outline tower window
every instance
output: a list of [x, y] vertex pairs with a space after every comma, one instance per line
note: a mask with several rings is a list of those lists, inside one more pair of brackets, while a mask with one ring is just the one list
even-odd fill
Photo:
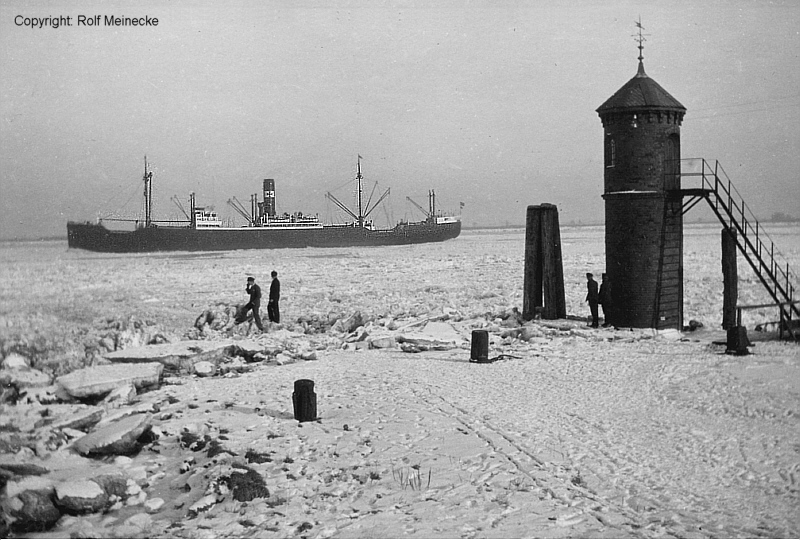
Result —
[[611, 168], [615, 166], [616, 150], [616, 144], [615, 139], [611, 138], [608, 143], [606, 147], [606, 168]]

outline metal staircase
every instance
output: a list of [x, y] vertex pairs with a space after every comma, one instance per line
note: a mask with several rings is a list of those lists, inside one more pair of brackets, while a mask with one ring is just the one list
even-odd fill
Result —
[[789, 333], [796, 340], [800, 335], [800, 331], [793, 327], [792, 320], [800, 320], [800, 300], [794, 300], [794, 293], [797, 276], [790, 268], [788, 261], [776, 248], [774, 243], [755, 217], [722, 168], [717, 160], [713, 167], [704, 158], [680, 159], [680, 167], [672, 168], [682, 179], [694, 179], [701, 185], [692, 188], [682, 187], [679, 194], [684, 198], [683, 209], [684, 214], [698, 203], [701, 199], [705, 199], [722, 224], [736, 231], [736, 241], [739, 249], [780, 310], [781, 319]]

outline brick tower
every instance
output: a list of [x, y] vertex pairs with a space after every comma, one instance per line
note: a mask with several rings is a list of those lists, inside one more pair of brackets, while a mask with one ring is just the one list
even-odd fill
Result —
[[662, 329], [683, 327], [682, 200], [680, 193], [680, 128], [686, 109], [644, 71], [642, 47], [643, 37], [639, 32], [639, 62], [637, 74], [596, 110], [604, 126], [604, 176], [606, 280], [610, 282], [613, 314], [610, 322], [618, 326]]

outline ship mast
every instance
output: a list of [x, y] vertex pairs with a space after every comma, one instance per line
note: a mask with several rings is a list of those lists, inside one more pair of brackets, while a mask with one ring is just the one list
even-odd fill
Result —
[[357, 164], [357, 177], [358, 200], [358, 223], [360, 227], [363, 227], [364, 222], [364, 218], [362, 206], [362, 176], [360, 164], [361, 157], [359, 153]]
[[152, 172], [148, 172], [146, 155], [145, 154], [144, 163], [144, 173], [143, 177], [144, 187], [145, 222], [145, 227], [150, 227], [152, 220]]
[[375, 203], [370, 207], [372, 199], [372, 194], [367, 202], [365, 210], [362, 200], [362, 181], [363, 177], [361, 172], [360, 161], [363, 158], [358, 154], [357, 174], [358, 206], [358, 212], [357, 214], [350, 210], [345, 204], [340, 201], [330, 192], [326, 192], [326, 197], [335, 203], [339, 208], [345, 212], [355, 220], [359, 227], [363, 227], [366, 219], [375, 209], [390, 193], [390, 189], [387, 189]]
[[[135, 229], [150, 227], [158, 223], [167, 223], [174, 224], [177, 220], [172, 220], [166, 221], [153, 219], [153, 191], [152, 184], [153, 172], [149, 170], [146, 156], [144, 157], [143, 192], [143, 205], [142, 212], [136, 214], [133, 219], [125, 218], [101, 218], [105, 221], [126, 222], [135, 222]], [[186, 210], [181, 206], [179, 201], [173, 196], [172, 200], [186, 216]], [[188, 215], [189, 221], [194, 221]], [[142, 213], [144, 218], [142, 223]]]
[[190, 211], [191, 219], [190, 228], [195, 229], [197, 228], [197, 218], [195, 208], [196, 210], [196, 202], [195, 193], [191, 192], [189, 197], [190, 207]]

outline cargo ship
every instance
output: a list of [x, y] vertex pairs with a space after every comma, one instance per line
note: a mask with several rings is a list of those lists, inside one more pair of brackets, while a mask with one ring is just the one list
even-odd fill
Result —
[[[196, 205], [194, 193], [190, 194], [188, 212], [178, 203], [187, 220], [183, 221], [157, 221], [152, 219], [152, 171], [148, 170], [146, 157], [144, 177], [144, 220], [99, 219], [95, 222], [67, 222], [68, 247], [99, 252], [134, 253], [165, 251], [197, 251], [326, 247], [381, 246], [403, 245], [444, 241], [458, 237], [461, 231], [461, 215], [447, 215], [437, 212], [434, 190], [428, 192], [428, 210], [408, 199], [427, 215], [425, 219], [417, 222], [401, 221], [391, 228], [385, 229], [377, 228], [369, 217], [372, 212], [389, 194], [389, 189], [373, 204], [363, 202], [361, 156], [358, 156], [356, 180], [357, 198], [357, 209], [351, 210], [330, 193], [325, 195], [353, 220], [342, 224], [323, 224], [317, 215], [308, 215], [301, 212], [277, 214], [276, 210], [275, 179], [264, 179], [262, 201], [255, 195], [251, 196], [249, 212], [235, 197], [227, 202], [248, 222], [243, 226], [227, 226], [213, 209]], [[133, 231], [107, 228], [104, 221], [134, 221]]]

